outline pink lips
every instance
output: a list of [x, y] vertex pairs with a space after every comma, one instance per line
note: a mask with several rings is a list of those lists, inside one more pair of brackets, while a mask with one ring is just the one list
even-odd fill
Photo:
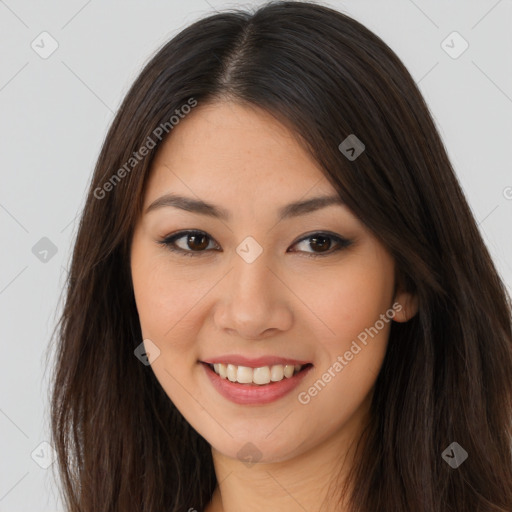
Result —
[[227, 399], [237, 404], [246, 405], [263, 405], [277, 400], [283, 397], [295, 389], [313, 366], [309, 365], [291, 377], [264, 385], [250, 384], [242, 384], [225, 379], [219, 376], [209, 365], [218, 362], [227, 362], [239, 365], [243, 365], [254, 368], [264, 366], [271, 366], [274, 364], [307, 364], [300, 361], [290, 360], [284, 360], [281, 358], [263, 358], [251, 360], [230, 356], [223, 358], [217, 358], [201, 363], [207, 376], [214, 387], [219, 393]]

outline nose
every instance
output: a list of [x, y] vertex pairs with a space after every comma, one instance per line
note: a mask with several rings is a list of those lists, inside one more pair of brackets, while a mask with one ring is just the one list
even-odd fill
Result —
[[217, 328], [244, 339], [253, 340], [264, 339], [291, 328], [293, 321], [293, 314], [291, 302], [293, 295], [289, 288], [283, 283], [284, 279], [271, 269], [266, 258], [263, 254], [250, 264], [238, 257], [234, 259], [233, 267], [218, 289], [219, 297], [214, 317]]

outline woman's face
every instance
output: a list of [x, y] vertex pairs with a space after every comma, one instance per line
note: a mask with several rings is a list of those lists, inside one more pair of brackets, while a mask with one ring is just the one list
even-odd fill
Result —
[[[233, 103], [201, 104], [176, 126], [155, 158], [144, 199], [144, 211], [135, 229], [131, 254], [133, 286], [145, 347], [153, 360], [151, 367], [164, 390], [193, 428], [224, 456], [263, 462], [287, 461], [331, 439], [344, 439], [358, 431], [386, 351], [391, 318], [402, 322], [405, 309], [399, 310], [408, 297], [402, 293], [394, 295], [394, 263], [392, 257], [352, 213], [342, 204], [307, 203], [303, 208], [289, 204], [338, 195], [310, 156], [285, 127], [262, 111]], [[289, 378], [297, 363], [306, 367]], [[171, 201], [170, 194], [190, 200]], [[214, 370], [207, 363], [216, 363]]]

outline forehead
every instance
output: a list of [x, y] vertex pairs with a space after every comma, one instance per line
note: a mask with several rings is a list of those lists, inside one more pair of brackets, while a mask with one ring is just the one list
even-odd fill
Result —
[[329, 184], [320, 167], [294, 133], [265, 111], [256, 107], [230, 102], [216, 102], [198, 106], [175, 126], [169, 136], [159, 149], [153, 163], [147, 189], [146, 203], [160, 193], [175, 190], [203, 197], [215, 194], [220, 201], [224, 199], [264, 197], [275, 198], [277, 194], [283, 199], [295, 200], [314, 188], [315, 192], [335, 193], [334, 188]]

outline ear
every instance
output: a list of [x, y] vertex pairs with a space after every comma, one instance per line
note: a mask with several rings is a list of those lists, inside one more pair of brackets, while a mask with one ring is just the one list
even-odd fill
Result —
[[418, 311], [418, 300], [416, 294], [405, 290], [402, 284], [398, 283], [396, 288], [393, 306], [395, 313], [393, 320], [400, 323], [406, 322], [412, 318]]

